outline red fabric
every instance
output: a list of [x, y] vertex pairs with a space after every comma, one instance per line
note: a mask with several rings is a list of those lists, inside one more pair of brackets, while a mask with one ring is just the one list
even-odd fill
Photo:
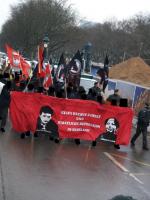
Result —
[[126, 108], [107, 105], [99, 105], [97, 102], [85, 100], [78, 100], [64, 99], [53, 97], [46, 96], [42, 94], [34, 93], [11, 92], [10, 116], [13, 128], [18, 132], [24, 132], [29, 130], [34, 133], [36, 129], [37, 117], [38, 119], [40, 108], [43, 106], [50, 106], [54, 110], [54, 114], [51, 118], [58, 124], [59, 130], [59, 134], [60, 138], [79, 138], [85, 140], [94, 140], [100, 135], [106, 132], [105, 121], [106, 119], [114, 117], [118, 120], [119, 124], [119, 128], [117, 132], [117, 137], [116, 144], [120, 144], [127, 145], [130, 140], [132, 123], [133, 113], [130, 108]]
[[23, 76], [24, 74], [27, 79], [29, 77], [30, 69], [30, 65], [26, 62], [22, 56], [20, 56], [20, 60], [22, 72]]
[[27, 77], [29, 77], [29, 72], [30, 66], [19, 53], [19, 52], [16, 51], [6, 44], [6, 48], [8, 56], [11, 66], [16, 67], [18, 67], [22, 69], [22, 74], [26, 76]]
[[47, 91], [48, 89], [52, 84], [52, 80], [51, 73], [50, 64], [47, 64], [45, 70], [45, 75], [44, 79], [43, 86]]
[[7, 53], [11, 66], [16, 67], [22, 68], [21, 67], [20, 60], [20, 56], [18, 52], [13, 49], [8, 45], [6, 43], [5, 47], [6, 45], [6, 49]]
[[44, 51], [44, 47], [39, 45], [38, 48], [38, 73], [40, 74], [42, 72], [43, 60], [44, 60], [43, 55]]

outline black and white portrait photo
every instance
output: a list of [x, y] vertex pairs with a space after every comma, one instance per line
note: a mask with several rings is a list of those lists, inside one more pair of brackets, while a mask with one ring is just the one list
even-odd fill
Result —
[[52, 117], [54, 113], [53, 109], [48, 106], [45, 106], [41, 107], [38, 119], [37, 120], [36, 132], [39, 133], [39, 132], [43, 133], [47, 133], [52, 137], [55, 139], [55, 138], [59, 138], [58, 127], [56, 123], [52, 120]]
[[114, 142], [115, 140], [116, 142], [117, 131], [119, 127], [119, 123], [117, 119], [112, 117], [113, 118], [109, 118], [105, 120], [105, 127], [106, 131], [105, 132], [102, 136], [102, 140], [103, 139]]

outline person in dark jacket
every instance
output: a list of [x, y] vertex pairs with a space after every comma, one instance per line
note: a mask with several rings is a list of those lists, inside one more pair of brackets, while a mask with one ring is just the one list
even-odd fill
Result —
[[93, 87], [91, 88], [93, 93], [96, 93], [96, 98], [99, 94], [100, 96], [102, 91], [101, 88], [101, 84], [99, 82], [95, 82]]
[[6, 86], [5, 84], [0, 95], [0, 118], [1, 122], [0, 129], [2, 132], [5, 132], [5, 127], [7, 120], [8, 113], [8, 109], [10, 104], [10, 90], [9, 92], [11, 85], [9, 81], [7, 81]]
[[149, 150], [147, 142], [147, 128], [149, 124], [150, 120], [150, 107], [148, 103], [146, 103], [144, 108], [143, 109], [139, 111], [138, 115], [138, 119], [137, 124], [136, 132], [132, 138], [131, 141], [131, 146], [135, 146], [135, 142], [136, 140], [140, 135], [142, 132], [143, 138], [143, 149], [145, 150]]
[[107, 99], [107, 101], [111, 102], [111, 105], [116, 105], [116, 106], [120, 104], [120, 100], [121, 98], [119, 94], [119, 89], [115, 89], [114, 92], [114, 94], [110, 95], [109, 96]]

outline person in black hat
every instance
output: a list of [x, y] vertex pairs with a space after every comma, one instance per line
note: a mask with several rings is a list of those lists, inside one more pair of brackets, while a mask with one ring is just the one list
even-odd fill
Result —
[[121, 98], [119, 94], [119, 89], [115, 89], [114, 92], [114, 94], [110, 95], [109, 96], [107, 99], [107, 101], [111, 102], [111, 105], [116, 105], [116, 106], [120, 104], [120, 100]]
[[136, 140], [140, 135], [142, 132], [143, 138], [143, 150], [149, 150], [147, 142], [147, 127], [149, 126], [150, 118], [150, 107], [148, 103], [145, 103], [145, 107], [141, 110], [139, 111], [137, 121], [138, 119], [137, 124], [136, 133], [134, 135], [131, 140], [131, 145], [132, 147], [135, 146], [135, 142]]

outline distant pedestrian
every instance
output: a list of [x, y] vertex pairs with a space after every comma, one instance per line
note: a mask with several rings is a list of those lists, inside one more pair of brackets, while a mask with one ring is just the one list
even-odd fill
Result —
[[132, 137], [131, 142], [131, 146], [135, 146], [135, 142], [136, 140], [140, 135], [142, 132], [143, 138], [143, 149], [145, 150], [149, 150], [147, 142], [147, 127], [149, 126], [150, 118], [150, 107], [148, 103], [146, 103], [144, 108], [143, 109], [139, 111], [138, 116], [137, 126], [135, 135]]

